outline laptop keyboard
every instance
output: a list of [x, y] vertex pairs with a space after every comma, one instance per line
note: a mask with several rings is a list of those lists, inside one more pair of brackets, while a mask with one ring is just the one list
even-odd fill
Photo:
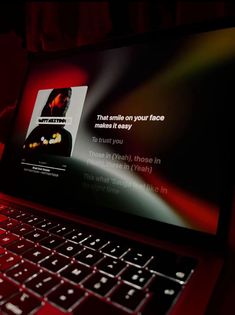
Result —
[[155, 314], [162, 315], [168, 313], [184, 288], [196, 265], [195, 259], [159, 249], [152, 249], [141, 247], [108, 234], [102, 234], [97, 230], [74, 224], [66, 224], [33, 214], [30, 210], [0, 203], [0, 309], [2, 314], [48, 314], [53, 311], [57, 314], [72, 314], [87, 315], [91, 314], [114, 315], [136, 314], [149, 315]]

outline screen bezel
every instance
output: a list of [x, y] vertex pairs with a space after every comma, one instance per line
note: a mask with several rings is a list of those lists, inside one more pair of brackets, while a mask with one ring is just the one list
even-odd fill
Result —
[[[175, 226], [169, 224], [158, 222], [154, 222], [148, 219], [135, 217], [131, 215], [120, 212], [113, 212], [109, 216], [107, 211], [102, 217], [98, 208], [96, 212], [90, 213], [79, 211], [79, 216], [83, 216], [103, 222], [138, 232], [147, 235], [166, 240], [173, 240], [176, 242], [191, 244], [200, 244], [206, 246], [210, 246], [221, 247], [227, 239], [230, 212], [232, 200], [233, 188], [231, 166], [232, 168], [231, 144], [228, 140], [225, 144], [221, 155], [223, 168], [220, 168], [219, 173], [222, 184], [220, 188], [220, 212], [217, 233], [213, 235], [206, 233]], [[91, 51], [108, 49], [132, 44], [161, 39], [174, 39], [176, 40], [185, 36], [209, 31], [222, 29], [231, 27], [235, 27], [235, 22], [231, 19], [222, 19], [198, 24], [177, 27], [172, 29], [160, 30], [143, 34], [137, 34], [124, 37], [120, 37], [89, 45], [68, 50], [44, 53], [33, 53], [29, 54], [29, 69], [31, 64], [41, 62], [48, 60], [67, 56]], [[6, 187], [3, 180], [1, 186], [1, 191], [7, 194], [26, 199], [53, 207], [57, 207], [68, 212], [75, 214], [78, 208], [70, 207], [69, 209], [57, 204], [47, 204], [47, 200], [37, 199], [30, 197], [27, 193], [23, 194], [19, 192], [20, 181], [14, 180], [13, 174], [11, 174], [11, 181], [15, 182], [11, 185]], [[10, 151], [10, 144], [11, 134], [5, 148], [1, 163], [1, 172], [4, 176], [8, 176], [6, 167]], [[226, 128], [230, 126], [228, 123], [225, 129], [230, 137], [230, 130]], [[18, 108], [17, 107], [13, 120], [17, 117]], [[21, 100], [21, 95], [18, 100], [19, 104]], [[26, 75], [25, 83], [27, 78], [27, 73]]]

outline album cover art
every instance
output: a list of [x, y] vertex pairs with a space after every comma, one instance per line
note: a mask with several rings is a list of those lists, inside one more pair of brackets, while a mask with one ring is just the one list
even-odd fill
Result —
[[67, 87], [43, 90], [39, 90], [37, 96], [33, 112], [23, 147], [25, 154], [49, 154], [69, 157], [72, 153], [79, 124], [84, 103], [87, 90], [87, 86], [81, 86], [77, 87]]

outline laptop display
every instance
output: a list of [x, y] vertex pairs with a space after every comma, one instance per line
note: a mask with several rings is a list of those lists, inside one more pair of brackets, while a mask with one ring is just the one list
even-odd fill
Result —
[[[10, 149], [12, 153], [7, 165], [16, 178], [15, 184], [10, 180], [9, 186], [16, 185], [21, 194], [51, 203], [64, 205], [86, 213], [100, 211], [100, 215], [120, 215], [124, 213], [141, 218], [164, 223], [216, 235], [219, 216], [219, 171], [221, 166], [220, 151], [220, 120], [221, 102], [232, 74], [229, 70], [234, 64], [234, 29], [230, 28], [186, 36], [178, 40], [154, 39], [113, 48], [90, 50], [63, 55], [57, 58], [51, 58], [35, 61], [30, 71], [21, 100]], [[225, 71], [227, 80], [223, 79]]]

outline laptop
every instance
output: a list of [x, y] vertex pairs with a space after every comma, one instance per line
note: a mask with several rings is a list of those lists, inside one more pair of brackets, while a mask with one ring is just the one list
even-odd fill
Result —
[[230, 23], [221, 22], [154, 32], [110, 40], [68, 51], [41, 53], [29, 56], [29, 67], [19, 101], [11, 133], [1, 163], [0, 236], [0, 314], [56, 314], [153, 315], [204, 314], [209, 300], [223, 265], [228, 227], [231, 195], [229, 141], [230, 124], [228, 117], [235, 62], [235, 27]]

